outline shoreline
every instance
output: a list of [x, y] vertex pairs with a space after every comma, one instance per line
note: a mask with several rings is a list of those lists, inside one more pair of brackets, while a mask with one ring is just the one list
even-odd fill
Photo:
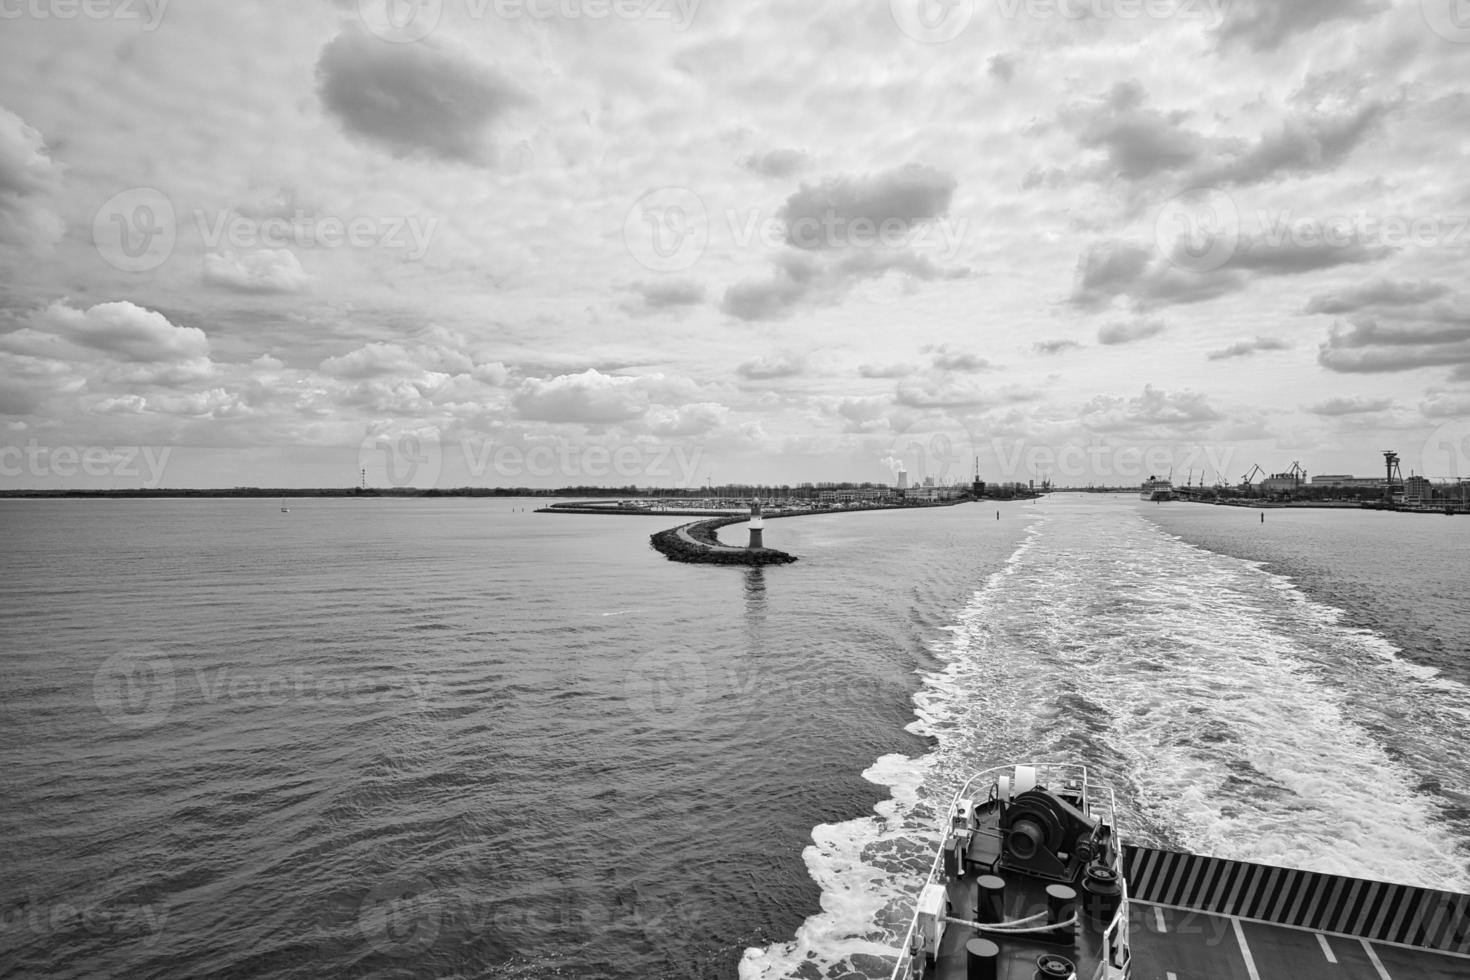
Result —
[[366, 499], [383, 498], [532, 498], [562, 498], [583, 495], [563, 492], [536, 491], [523, 488], [508, 489], [488, 488], [417, 489], [411, 488], [314, 488], [163, 489], [155, 488], [133, 489], [60, 490], [40, 489], [0, 489], [0, 499], [192, 499], [323, 498]]
[[1356, 501], [1264, 501], [1237, 499], [1227, 500], [1198, 500], [1186, 498], [1177, 498], [1167, 502], [1255, 509], [1321, 509], [1414, 514], [1422, 513], [1442, 515], [1470, 514], [1470, 510], [1457, 503], [1423, 507], [1390, 506]]
[[[677, 516], [701, 517], [710, 520], [733, 516], [743, 520], [749, 520], [749, 514], [743, 510], [738, 512], [691, 509], [673, 509], [657, 511], [576, 502], [564, 504], [555, 504], [539, 508], [534, 512], [550, 514], [584, 514], [650, 517]], [[868, 511], [910, 511], [955, 506], [979, 501], [967, 497], [949, 501], [897, 505], [885, 504], [867, 504], [852, 506], [769, 512], [764, 515], [769, 520], [785, 518], [841, 514]], [[1015, 498], [1022, 501], [1033, 498]]]

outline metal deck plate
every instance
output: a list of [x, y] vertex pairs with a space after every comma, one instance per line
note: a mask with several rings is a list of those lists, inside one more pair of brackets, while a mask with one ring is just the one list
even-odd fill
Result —
[[1132, 911], [1132, 980], [1465, 980], [1470, 977], [1470, 957], [1410, 948], [1195, 911], [1177, 909], [1134, 900], [1130, 904]]

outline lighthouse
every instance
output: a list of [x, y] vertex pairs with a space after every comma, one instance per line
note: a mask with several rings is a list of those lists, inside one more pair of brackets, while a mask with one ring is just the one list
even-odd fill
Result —
[[751, 502], [749, 526], [749, 541], [748, 548], [753, 550], [758, 549], [763, 549], [763, 527], [762, 504], [758, 497]]

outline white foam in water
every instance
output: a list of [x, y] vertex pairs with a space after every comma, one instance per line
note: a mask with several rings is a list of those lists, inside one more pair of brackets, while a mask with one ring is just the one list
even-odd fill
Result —
[[880, 802], [874, 809], [889, 824], [894, 823], [900, 813], [910, 811], [919, 801], [918, 790], [924, 774], [924, 767], [914, 760], [899, 754], [891, 754], [880, 757], [875, 764], [862, 774], [868, 781], [889, 787], [891, 794], [891, 800]]
[[893, 948], [874, 929], [882, 909], [908, 884], [890, 872], [864, 862], [864, 850], [887, 841], [903, 841], [909, 836], [903, 817], [919, 804], [918, 790], [927, 768], [925, 760], [895, 754], [883, 756], [862, 775], [869, 781], [891, 787], [892, 797], [875, 805], [876, 817], [863, 817], [841, 823], [820, 825], [813, 830], [814, 845], [804, 849], [803, 856], [813, 881], [822, 888], [822, 912], [808, 918], [798, 930], [794, 941], [761, 949], [747, 949], [739, 966], [742, 980], [791, 976], [801, 962], [813, 962], [827, 967], [859, 954], [880, 957], [892, 956]]
[[[1372, 634], [1336, 625], [1340, 614], [1306, 598], [1288, 582], [1254, 564], [1218, 556], [1140, 527], [1126, 527], [1109, 534], [1132, 560], [1112, 567], [1106, 591], [1117, 606], [1048, 603], [1052, 631], [1090, 632], [1097, 649], [1062, 655], [1068, 673], [1093, 678], [1111, 725], [1099, 739], [1123, 757], [1138, 791], [1137, 809], [1189, 849], [1237, 858], [1463, 890], [1467, 884], [1463, 844], [1436, 815], [1432, 802], [1414, 791], [1420, 777], [1389, 756], [1372, 732], [1432, 724], [1423, 702], [1433, 687], [1436, 705], [1448, 697], [1470, 706], [1466, 690], [1399, 658], [1391, 644]], [[1038, 562], [1029, 585], [1036, 594], [1071, 587], [1093, 574], [1088, 554], [1049, 566]], [[1441, 733], [1437, 771], [1460, 775], [1453, 731]]]
[[[815, 965], [823, 975], [854, 972], [850, 957], [863, 954], [892, 961], [907, 925], [920, 877], [929, 867], [934, 855], [937, 816], [920, 792], [946, 750], [942, 742], [938, 751], [916, 759], [896, 754], [883, 756], [862, 774], [868, 781], [889, 787], [891, 797], [875, 805], [875, 815], [814, 828], [814, 843], [802, 853], [813, 881], [821, 887], [822, 912], [805, 920], [792, 942], [746, 950], [738, 967], [741, 980], [769, 980], [792, 976]], [[953, 699], [966, 689], [953, 678], [963, 673], [965, 653], [971, 648], [971, 637], [959, 629], [954, 640], [934, 651], [952, 662], [943, 670], [925, 676], [926, 689], [915, 696], [917, 720], [906, 728], [918, 735], [936, 735], [954, 713]], [[990, 576], [980, 595], [997, 588], [1032, 544], [1038, 521], [1027, 529], [1028, 537], [1006, 563], [1005, 569]], [[901, 904], [887, 929], [881, 922], [883, 911], [898, 900]], [[882, 851], [887, 859], [879, 866], [863, 857]], [[941, 773], [940, 782], [948, 782], [948, 773]]]
[[[1228, 857], [1463, 891], [1470, 888], [1466, 845], [1418, 786], [1426, 775], [1450, 784], [1470, 780], [1463, 722], [1470, 717], [1470, 690], [1408, 661], [1382, 636], [1341, 624], [1341, 612], [1316, 602], [1260, 564], [1209, 553], [1168, 534], [1118, 504], [1055, 506], [958, 616], [934, 651], [946, 667], [924, 676], [910, 731], [937, 739], [935, 752], [917, 759], [886, 755], [863, 775], [892, 793], [870, 816], [816, 828], [804, 857], [822, 892], [822, 912], [806, 920], [792, 942], [746, 952], [739, 971], [743, 979], [858, 973], [849, 957], [862, 953], [891, 958], [907, 924], [908, 908], [937, 845], [935, 801], [947, 802], [958, 781], [974, 770], [1011, 761], [1083, 761], [1117, 789], [1121, 826], [1133, 839]], [[1393, 754], [1376, 738], [1392, 738]]]
[[856, 955], [891, 956], [891, 946], [862, 935], [862, 925], [874, 922], [887, 900], [886, 891], [892, 884], [882, 872], [863, 863], [862, 850], [881, 836], [880, 824], [872, 818], [860, 818], [842, 823], [819, 825], [813, 832], [815, 844], [806, 848], [803, 855], [812, 878], [821, 888], [822, 913], [807, 918], [798, 931], [794, 942], [761, 949], [747, 949], [739, 967], [741, 978], [789, 976], [800, 962], [810, 959], [827, 965]]

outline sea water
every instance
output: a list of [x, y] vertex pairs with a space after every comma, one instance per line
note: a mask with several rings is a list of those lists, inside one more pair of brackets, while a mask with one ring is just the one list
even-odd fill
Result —
[[668, 519], [533, 514], [537, 501], [330, 499], [268, 500], [0, 501], [0, 653], [5, 659], [0, 749], [7, 784], [0, 816], [0, 976], [885, 977], [934, 847], [937, 812], [969, 770], [1022, 759], [1085, 761], [1117, 791], [1125, 836], [1140, 842], [1448, 888], [1470, 889], [1466, 565], [1470, 520], [1409, 515], [1243, 510], [1063, 494], [1036, 502], [769, 520], [766, 543], [802, 556], [793, 566], [751, 570], [674, 565], [647, 547]]

